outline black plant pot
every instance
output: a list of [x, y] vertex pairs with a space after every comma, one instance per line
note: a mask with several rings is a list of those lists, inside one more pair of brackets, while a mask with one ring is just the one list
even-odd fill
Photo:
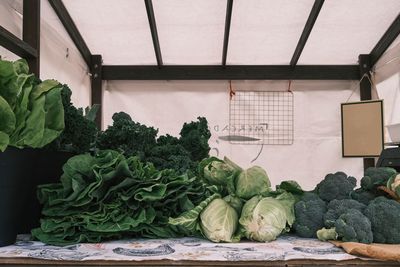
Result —
[[19, 149], [11, 147], [8, 147], [5, 152], [0, 152], [0, 246], [4, 246], [12, 244], [15, 242], [21, 215], [24, 210], [23, 207], [28, 191], [31, 186], [30, 179], [32, 176], [34, 160], [36, 151], [32, 149]]
[[75, 155], [69, 152], [38, 150], [37, 157], [35, 160], [35, 165], [33, 169], [32, 184], [29, 188], [25, 202], [25, 210], [21, 217], [18, 227], [18, 233], [29, 233], [32, 229], [40, 226], [40, 220], [42, 207], [37, 197], [37, 187], [43, 184], [56, 183], [60, 183], [60, 178], [63, 172], [62, 168], [69, 158]]

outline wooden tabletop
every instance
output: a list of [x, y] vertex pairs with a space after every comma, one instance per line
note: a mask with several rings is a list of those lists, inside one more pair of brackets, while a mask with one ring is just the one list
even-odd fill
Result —
[[125, 266], [174, 266], [188, 266], [192, 267], [209, 266], [252, 266], [256, 267], [261, 266], [275, 266], [286, 267], [297, 266], [295, 267], [318, 266], [330, 267], [337, 266], [380, 266], [384, 267], [389, 266], [400, 266], [400, 262], [394, 262], [370, 260], [363, 260], [359, 259], [340, 261], [303, 259], [299, 260], [277, 261], [179, 261], [163, 260], [141, 261], [107, 261], [103, 260], [83, 261], [71, 261], [51, 260], [47, 260], [27, 258], [0, 258], [0, 266], [12, 266], [16, 267], [23, 266], [75, 266], [116, 266], [120, 267]]

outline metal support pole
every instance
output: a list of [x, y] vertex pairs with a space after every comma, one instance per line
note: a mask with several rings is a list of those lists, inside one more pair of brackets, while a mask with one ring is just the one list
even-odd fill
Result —
[[102, 128], [102, 112], [103, 108], [102, 85], [102, 56], [100, 55], [92, 55], [91, 58], [91, 64], [90, 68], [91, 72], [91, 105], [97, 104], [101, 106], [100, 107], [95, 121], [98, 128], [100, 131]]
[[[359, 55], [359, 59], [360, 77], [362, 77], [367, 74], [369, 78], [370, 76], [371, 64], [371, 59], [370, 55], [365, 55], [364, 53], [363, 55]], [[368, 78], [364, 77], [361, 81], [360, 84], [360, 99], [363, 100], [370, 100], [372, 99], [371, 88], [371, 84]], [[369, 167], [374, 167], [375, 165], [375, 159], [373, 158], [364, 158], [363, 161], [364, 166], [364, 170], [368, 168]]]
[[34, 73], [38, 77], [40, 77], [40, 0], [23, 0], [23, 41], [30, 45], [32, 48], [36, 49], [36, 57], [28, 56], [26, 59], [30, 67], [30, 71]]

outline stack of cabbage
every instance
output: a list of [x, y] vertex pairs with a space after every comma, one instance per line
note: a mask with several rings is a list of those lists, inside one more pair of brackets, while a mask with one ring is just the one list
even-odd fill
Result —
[[226, 158], [223, 161], [212, 157], [201, 162], [199, 166], [199, 175], [207, 184], [219, 186], [219, 194], [215, 194], [206, 199], [193, 209], [182, 214], [176, 218], [170, 218], [169, 223], [178, 227], [188, 235], [202, 235], [214, 242], [238, 242], [243, 236], [251, 240], [264, 242], [276, 239], [281, 233], [289, 231], [291, 226], [294, 222], [294, 204], [298, 195], [304, 193], [295, 181], [286, 181], [277, 186], [277, 190], [273, 192], [267, 173], [260, 167], [256, 166], [243, 170], [233, 162]]

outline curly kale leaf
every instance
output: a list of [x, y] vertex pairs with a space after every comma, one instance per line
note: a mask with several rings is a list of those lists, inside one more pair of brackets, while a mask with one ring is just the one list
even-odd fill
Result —
[[123, 112], [119, 112], [112, 115], [113, 122], [112, 126], [110, 126], [102, 133], [100, 135], [98, 139], [97, 146], [100, 149], [114, 149], [122, 151], [128, 156], [139, 156], [143, 160], [145, 160], [146, 156], [156, 145], [156, 139], [158, 131], [152, 127], [148, 127], [139, 123], [134, 122], [129, 115]]
[[71, 101], [71, 97], [72, 93], [70, 89], [67, 85], [63, 85], [61, 92], [62, 101], [64, 110], [64, 114], [65, 126], [64, 130], [59, 137], [47, 146], [46, 145], [46, 149], [61, 151], [66, 151], [78, 154], [89, 152], [93, 148], [98, 134], [98, 130], [96, 125], [94, 121], [86, 118], [82, 113], [82, 110], [75, 108]]
[[184, 124], [181, 130], [180, 135], [180, 140], [179, 138], [180, 143], [186, 150], [190, 152], [192, 161], [199, 161], [207, 157], [209, 153], [210, 149], [209, 144], [208, 146], [208, 141], [211, 136], [211, 134], [208, 128], [208, 123], [205, 117], [197, 117], [198, 121], [187, 123]]

